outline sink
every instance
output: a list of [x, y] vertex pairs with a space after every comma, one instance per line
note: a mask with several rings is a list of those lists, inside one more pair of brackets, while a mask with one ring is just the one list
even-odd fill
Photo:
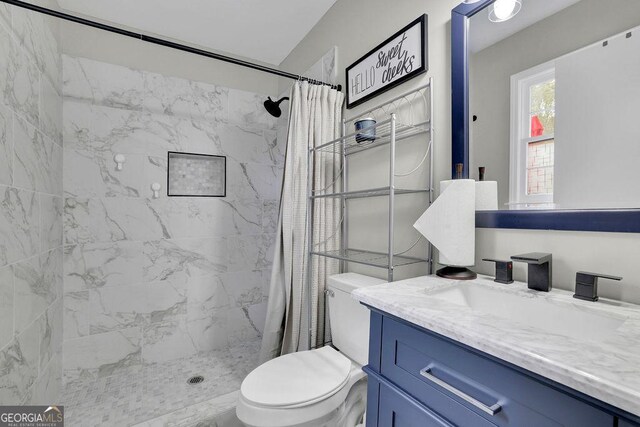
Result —
[[562, 301], [563, 296], [554, 297], [553, 299], [523, 291], [501, 291], [495, 288], [472, 282], [466, 282], [442, 289], [431, 290], [426, 292], [433, 298], [466, 308], [482, 314], [496, 316], [502, 318], [507, 322], [515, 322], [541, 330], [549, 334], [567, 336], [582, 340], [604, 340], [625, 322], [626, 316], [615, 317], [608, 313], [604, 313], [581, 304], [575, 304], [570, 295], [566, 294], [567, 301]]

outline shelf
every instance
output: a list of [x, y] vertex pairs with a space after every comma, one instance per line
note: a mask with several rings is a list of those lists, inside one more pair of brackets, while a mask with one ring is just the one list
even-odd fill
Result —
[[[326, 193], [310, 196], [314, 199], [325, 198], [339, 198], [350, 199], [374, 197], [389, 196], [390, 194], [390, 187], [382, 187], [380, 188], [363, 190], [343, 192], [333, 193]], [[395, 189], [394, 195], [411, 194], [427, 193], [430, 191], [426, 189]]]
[[[388, 203], [388, 208], [381, 208], [387, 215], [387, 226], [363, 232], [381, 235], [390, 247], [394, 247], [396, 222], [395, 214], [401, 210], [395, 207], [395, 197], [413, 194], [427, 200], [424, 206], [419, 202], [420, 210], [430, 205], [433, 193], [433, 147], [435, 143], [432, 114], [434, 109], [431, 77], [429, 83], [391, 99], [351, 118], [342, 120], [342, 136], [309, 149], [309, 166], [307, 170], [307, 200], [310, 207], [322, 200], [333, 200], [343, 210], [339, 225], [347, 238], [349, 234], [349, 209], [356, 206], [349, 200], [378, 197], [380, 202]], [[420, 238], [407, 250], [401, 251], [398, 255], [363, 249], [349, 248], [345, 238], [337, 244], [316, 246], [316, 231], [312, 220], [307, 231], [307, 237], [310, 247], [306, 253], [309, 257], [316, 256], [340, 261], [340, 269], [348, 270], [347, 264], [355, 263], [386, 270], [388, 282], [393, 282], [395, 267], [426, 264], [429, 272], [433, 266], [433, 246], [426, 240], [426, 250], [414, 249]], [[350, 160], [367, 160], [361, 156], [349, 157], [354, 154], [376, 148], [380, 150], [370, 152], [390, 167], [388, 180], [377, 174], [374, 180], [369, 182], [369, 186], [382, 185], [378, 188], [358, 189], [339, 187], [338, 178], [343, 184], [349, 182], [349, 172], [354, 166], [366, 172], [368, 164], [357, 162], [350, 164]], [[418, 156], [415, 149], [423, 160], [409, 174], [395, 174], [396, 163], [399, 158]], [[327, 187], [318, 185], [315, 178], [315, 170], [329, 165], [334, 165], [334, 181]], [[355, 122], [363, 117], [372, 117], [379, 121], [374, 125], [355, 131]], [[419, 170], [427, 175], [427, 179], [414, 183], [397, 178], [410, 175]], [[313, 286], [310, 274], [305, 282], [308, 290]], [[363, 140], [369, 135], [375, 137], [373, 141]], [[330, 247], [335, 250], [322, 250]]]
[[[380, 268], [388, 268], [389, 266], [388, 254], [379, 252], [354, 249], [345, 249], [347, 250], [319, 251], [314, 251], [310, 253], [314, 255], [327, 257], [344, 261], [357, 263]], [[395, 267], [408, 265], [423, 262], [428, 262], [429, 258], [421, 258], [402, 255], [394, 255], [393, 260], [393, 266]]]
[[[391, 119], [376, 123], [377, 124], [321, 145], [310, 150], [317, 152], [344, 154], [348, 155], [389, 144], [391, 137]], [[396, 130], [396, 142], [418, 135], [430, 132], [430, 122], [428, 121], [415, 125], [408, 125], [396, 122], [395, 126]], [[376, 139], [373, 141], [364, 141], [360, 142], [356, 141], [356, 135], [371, 129], [376, 129]]]

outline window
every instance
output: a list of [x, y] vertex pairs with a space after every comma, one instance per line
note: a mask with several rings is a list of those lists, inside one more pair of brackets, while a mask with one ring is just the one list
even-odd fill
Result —
[[526, 205], [549, 204], [553, 202], [555, 105], [555, 71], [553, 66], [543, 65], [513, 76], [511, 86], [511, 132], [510, 205]]

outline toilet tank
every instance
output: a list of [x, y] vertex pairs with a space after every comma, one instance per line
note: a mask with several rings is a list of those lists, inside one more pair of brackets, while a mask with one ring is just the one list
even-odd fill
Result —
[[328, 277], [328, 289], [333, 292], [329, 295], [328, 301], [330, 320], [330, 325], [333, 345], [345, 355], [362, 366], [367, 364], [368, 356], [369, 326], [369, 310], [351, 296], [352, 291], [358, 288], [386, 283], [385, 280], [370, 277], [355, 273], [345, 273]]

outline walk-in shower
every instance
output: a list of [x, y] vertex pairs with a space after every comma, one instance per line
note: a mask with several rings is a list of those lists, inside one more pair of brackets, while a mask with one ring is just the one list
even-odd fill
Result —
[[[242, 379], [256, 366], [266, 311], [284, 162], [284, 142], [277, 137], [277, 122], [263, 107], [265, 94], [194, 78], [174, 77], [133, 65], [140, 50], [153, 49], [190, 62], [195, 55], [290, 79], [311, 80], [298, 75], [67, 14], [56, 9], [13, 0], [1, 0], [0, 5], [0, 83], [4, 89], [0, 97], [0, 373], [0, 405], [64, 404], [67, 425], [97, 426], [144, 425], [191, 425], [199, 421], [235, 426], [233, 410]], [[168, 190], [168, 152], [201, 154], [225, 161], [221, 183], [211, 194], [222, 197], [174, 197]], [[98, 49], [86, 49], [92, 58], [64, 51], [61, 34], [68, 28], [82, 28], [88, 40], [105, 31], [117, 38], [118, 60]], [[205, 166], [174, 170], [183, 182], [213, 175]]]

